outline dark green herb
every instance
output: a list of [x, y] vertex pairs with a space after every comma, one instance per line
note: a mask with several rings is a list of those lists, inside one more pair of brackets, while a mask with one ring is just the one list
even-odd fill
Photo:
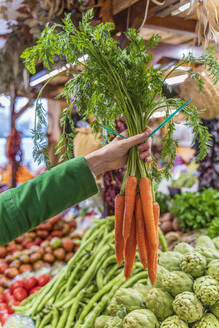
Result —
[[170, 212], [175, 216], [176, 216], [181, 228], [184, 230], [188, 229], [189, 230], [195, 230], [204, 228], [208, 227], [213, 222], [212, 220], [219, 217], [219, 192], [216, 190], [208, 188], [202, 192], [186, 192], [175, 196], [171, 203]]
[[215, 218], [214, 219], [211, 223], [210, 225], [207, 233], [210, 238], [214, 238], [219, 236], [219, 216]]

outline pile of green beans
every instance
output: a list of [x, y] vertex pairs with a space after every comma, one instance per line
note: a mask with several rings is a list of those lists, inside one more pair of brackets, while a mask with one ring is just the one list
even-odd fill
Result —
[[19, 307], [16, 307], [16, 312], [24, 313], [32, 318], [35, 322], [35, 328], [89, 328], [94, 327], [95, 319], [105, 311], [109, 302], [119, 287], [132, 287], [138, 280], [146, 284], [147, 278], [147, 273], [138, 260], [136, 261], [131, 278], [126, 281], [123, 272], [123, 267], [118, 268], [114, 251], [114, 217], [108, 217], [108, 218], [96, 221], [93, 227], [84, 236], [80, 247], [76, 254], [54, 279], [38, 292], [24, 300]]

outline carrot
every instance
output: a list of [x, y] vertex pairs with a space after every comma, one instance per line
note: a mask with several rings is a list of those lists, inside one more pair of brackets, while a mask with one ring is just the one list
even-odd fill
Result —
[[136, 216], [136, 235], [137, 243], [139, 251], [139, 255], [142, 265], [143, 263], [144, 268], [147, 268], [148, 266], [148, 260], [147, 247], [147, 243], [145, 227], [144, 219], [143, 215], [141, 201], [140, 196], [141, 195], [137, 194], [136, 199], [135, 218]]
[[123, 257], [124, 245], [123, 234], [122, 236], [123, 222], [124, 209], [125, 201], [125, 196], [119, 194], [116, 196], [115, 203], [115, 252], [117, 260], [118, 265], [120, 268]]
[[155, 227], [157, 235], [158, 235], [158, 227], [159, 223], [160, 211], [160, 207], [158, 203], [156, 202], [154, 202], [153, 205], [153, 209], [154, 217]]
[[133, 216], [131, 221], [131, 225], [130, 234], [127, 240], [125, 247], [125, 259], [124, 274], [127, 280], [131, 275], [134, 264], [136, 252], [136, 223], [135, 216]]
[[[160, 209], [159, 204], [156, 202], [154, 202], [153, 205], [153, 209], [155, 225], [156, 232], [157, 236], [157, 240], [159, 240], [158, 235], [158, 227], [159, 223]], [[158, 259], [158, 243], [157, 245], [156, 252], [156, 256], [154, 258], [153, 268], [155, 279], [157, 275]]]
[[150, 280], [151, 280], [152, 284], [155, 282], [156, 278], [156, 272], [154, 269], [154, 264], [156, 260], [156, 256], [158, 244], [158, 240], [155, 225], [153, 210], [153, 201], [151, 185], [149, 178], [143, 177], [140, 181], [139, 186], [141, 201], [144, 218], [145, 225], [146, 231], [146, 237], [148, 244], [148, 272]]
[[135, 203], [137, 187], [137, 178], [133, 176], [129, 176], [126, 183], [125, 192], [125, 207], [123, 225], [123, 232], [124, 242], [126, 243], [127, 240], [130, 234], [131, 226], [132, 219], [134, 214]]

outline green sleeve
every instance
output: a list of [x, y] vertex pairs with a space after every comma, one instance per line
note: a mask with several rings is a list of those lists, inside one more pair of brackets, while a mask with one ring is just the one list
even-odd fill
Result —
[[93, 175], [88, 166], [84, 157], [80, 156], [57, 166], [41, 174], [32, 180], [22, 184], [16, 188], [8, 190], [0, 195], [0, 245], [4, 245], [18, 236], [38, 225], [44, 221], [56, 215], [66, 209], [90, 197], [98, 192], [97, 186]]

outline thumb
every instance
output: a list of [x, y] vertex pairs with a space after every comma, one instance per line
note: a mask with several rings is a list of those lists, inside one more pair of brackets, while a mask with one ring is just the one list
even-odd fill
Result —
[[137, 145], [145, 141], [145, 140], [148, 136], [149, 135], [149, 131], [147, 129], [144, 133], [140, 134], [137, 135], [129, 138], [125, 140], [124, 141], [128, 148], [129, 149], [136, 145]]

